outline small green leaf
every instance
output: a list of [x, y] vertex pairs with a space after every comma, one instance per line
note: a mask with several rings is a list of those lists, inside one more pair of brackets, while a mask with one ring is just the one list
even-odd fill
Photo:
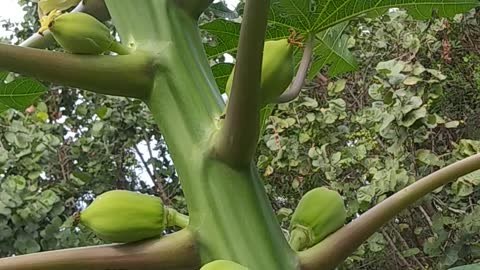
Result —
[[458, 121], [452, 121], [445, 123], [445, 128], [451, 129], [456, 128], [460, 125], [460, 122]]
[[402, 251], [402, 255], [405, 257], [409, 257], [414, 256], [420, 253], [420, 250], [417, 248], [412, 248]]
[[416, 152], [416, 158], [423, 163], [427, 165], [436, 166], [442, 167], [444, 164], [436, 155], [429, 150], [425, 149], [421, 149]]
[[464, 197], [468, 196], [473, 193], [473, 188], [472, 184], [463, 180], [458, 180], [452, 184], [452, 188], [456, 195], [460, 197]]
[[402, 119], [402, 125], [406, 127], [410, 127], [418, 120], [426, 117], [427, 115], [427, 111], [425, 107], [422, 107], [409, 113]]
[[[12, 108], [17, 110], [22, 111], [29, 107], [38, 97], [47, 91], [46, 87], [40, 83], [32, 79], [26, 78], [18, 78], [8, 83], [3, 82], [5, 81], [0, 81], [0, 112], [6, 108]], [[5, 75], [5, 72], [0, 72], [0, 77]]]
[[111, 115], [111, 110], [107, 107], [105, 106], [103, 106], [99, 108], [96, 111], [96, 115], [102, 120], [106, 119], [109, 115], [110, 113]]
[[49, 118], [48, 114], [45, 112], [38, 112], [36, 115], [38, 119], [39, 119], [44, 122], [46, 122]]
[[328, 86], [328, 90], [331, 95], [334, 95], [339, 93], [345, 90], [346, 84], [347, 82], [344, 78], [333, 83], [330, 83]]
[[100, 136], [102, 131], [104, 127], [104, 122], [95, 122], [92, 127], [92, 136], [97, 137], [99, 137]]
[[404, 84], [408, 86], [413, 86], [417, 84], [422, 81], [422, 79], [417, 77], [411, 76], [409, 77], [408, 77], [403, 81], [403, 85]]

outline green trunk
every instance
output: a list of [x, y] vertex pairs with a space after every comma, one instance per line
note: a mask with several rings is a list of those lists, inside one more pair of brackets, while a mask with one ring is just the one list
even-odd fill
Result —
[[297, 269], [297, 259], [285, 239], [274, 214], [255, 166], [242, 169], [233, 169], [210, 155], [212, 138], [218, 129], [224, 105], [216, 85], [202, 45], [196, 21], [182, 11], [170, 0], [107, 0], [107, 5], [124, 44], [133, 44], [140, 50], [150, 53], [158, 63], [154, 87], [149, 98], [145, 100], [161, 130], [177, 169], [188, 205], [190, 220], [189, 228], [196, 234], [201, 258], [203, 264], [216, 259], [233, 260], [252, 269], [275, 270], [290, 270]]

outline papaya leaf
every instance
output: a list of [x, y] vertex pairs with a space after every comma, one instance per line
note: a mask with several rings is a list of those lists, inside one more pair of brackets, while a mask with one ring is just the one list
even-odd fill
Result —
[[273, 0], [271, 4], [270, 13], [270, 19], [279, 24], [288, 25], [296, 29], [301, 32], [309, 32], [318, 33], [340, 23], [354, 18], [364, 14], [371, 16], [378, 14], [382, 14], [386, 9], [395, 7], [406, 9], [413, 16], [418, 19], [426, 19], [431, 17], [433, 10], [437, 11], [439, 16], [444, 17], [451, 17], [459, 13], [465, 12], [473, 8], [479, 4], [478, 0], [367, 0], [298, 0], [294, 1], [290, 0]]
[[349, 23], [345, 22], [337, 25], [321, 33], [317, 34], [318, 43], [315, 47], [314, 51], [315, 57], [310, 72], [310, 77], [315, 76], [325, 65], [330, 65], [329, 72], [329, 76], [335, 76], [339, 74], [356, 70], [358, 66], [355, 58], [348, 48], [348, 35], [344, 34], [344, 32]]
[[[237, 50], [241, 24], [239, 23], [222, 19], [218, 19], [201, 25], [200, 28], [210, 34], [211, 40], [205, 44], [205, 49], [209, 58], [217, 58], [227, 53], [234, 54]], [[288, 26], [279, 26], [274, 24], [270, 24], [266, 34], [266, 40], [273, 40], [287, 38], [290, 34]]]
[[212, 66], [212, 71], [221, 94], [225, 93], [225, 90], [228, 79], [233, 69], [234, 64], [225, 63], [222, 63]]
[[[266, 40], [286, 38], [290, 35], [289, 29], [294, 29], [299, 33], [317, 33], [316, 38], [317, 42], [314, 52], [314, 58], [309, 76], [311, 78], [326, 65], [330, 65], [329, 72], [330, 77], [357, 69], [357, 64], [354, 57], [348, 49], [348, 37], [342, 33], [348, 25], [347, 21], [361, 15], [366, 15], [372, 17], [380, 15], [390, 8], [397, 7], [405, 9], [416, 18], [423, 19], [429, 18], [435, 9], [439, 16], [451, 17], [459, 13], [465, 12], [479, 4], [479, 0], [372, 0], [368, 1], [358, 0], [331, 0], [327, 1], [319, 0], [275, 0], [271, 2]], [[237, 49], [241, 23], [220, 19], [201, 25], [201, 29], [209, 33], [211, 38], [204, 48], [210, 59], [220, 57], [227, 53], [234, 55]], [[302, 54], [297, 50], [296, 56], [297, 66]]]
[[42, 94], [47, 91], [46, 87], [40, 83], [35, 80], [28, 78], [18, 78], [8, 83], [5, 83], [4, 79], [8, 76], [8, 72], [0, 72], [0, 113], [10, 108], [18, 110], [24, 110], [28, 107]]
[[211, 37], [208, 43], [205, 44], [205, 49], [207, 54], [209, 58], [216, 58], [228, 53], [234, 53], [237, 49], [240, 31], [240, 24], [238, 23], [221, 19], [218, 19], [211, 22], [201, 25], [200, 28], [208, 33]]

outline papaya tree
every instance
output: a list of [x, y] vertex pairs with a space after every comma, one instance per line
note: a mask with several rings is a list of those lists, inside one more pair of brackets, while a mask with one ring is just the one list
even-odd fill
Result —
[[[348, 55], [342, 31], [347, 21], [358, 16], [376, 16], [393, 7], [404, 8], [417, 19], [427, 19], [434, 13], [447, 18], [479, 5], [478, 0], [414, 0], [330, 1], [245, 0], [241, 24], [219, 19], [199, 26], [198, 19], [212, 2], [207, 0], [83, 0], [69, 13], [63, 14], [65, 1], [60, 1], [51, 8], [44, 7], [41, 30], [18, 46], [0, 44], [0, 69], [38, 79], [80, 88], [96, 93], [138, 99], [147, 105], [163, 135], [178, 173], [188, 208], [188, 219], [171, 211], [154, 211], [155, 203], [135, 203], [123, 207], [138, 207], [121, 213], [125, 197], [109, 196], [114, 199], [108, 204], [92, 204], [88, 223], [101, 238], [108, 232], [117, 233], [111, 238], [116, 244], [54, 251], [0, 259], [0, 270], [87, 269], [269, 269], [289, 270], [333, 269], [389, 220], [430, 192], [460, 177], [480, 169], [480, 155], [474, 155], [437, 171], [394, 194], [344, 226], [344, 206], [338, 193], [323, 189], [314, 190], [305, 196], [294, 215], [291, 238], [286, 240], [274, 214], [253, 160], [266, 117], [270, 114], [273, 104], [289, 102], [297, 98], [308, 76], [329, 64], [332, 75], [356, 68], [353, 60], [343, 57], [341, 61], [331, 55]], [[2, 72], [0, 109], [23, 109], [45, 90], [37, 81]], [[184, 229], [161, 237], [162, 225], [157, 237], [145, 239], [140, 223], [153, 226], [158, 226], [158, 217]], [[230, 65], [211, 65], [211, 59], [226, 53], [236, 55], [235, 69]], [[117, 42], [99, 21], [111, 20], [119, 34], [122, 43]], [[56, 41], [66, 52], [43, 50]], [[200, 34], [202, 30], [207, 32], [206, 43]], [[222, 97], [223, 91], [228, 94], [227, 104]], [[156, 213], [157, 221], [148, 223]], [[73, 15], [78, 12], [90, 15]], [[112, 50], [119, 54], [107, 54]]]

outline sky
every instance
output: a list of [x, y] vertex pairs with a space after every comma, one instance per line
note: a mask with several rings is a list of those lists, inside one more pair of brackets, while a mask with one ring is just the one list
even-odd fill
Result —
[[[17, 4], [17, 0], [0, 0], [1, 1], [0, 8], [0, 21], [6, 20], [10, 20], [9, 19], [13, 22], [22, 22], [24, 13], [20, 6]], [[9, 33], [4, 30], [4, 29], [0, 27], [0, 37], [3, 37], [8, 35]]]
[[[0, 21], [6, 20], [10, 20], [9, 19], [13, 22], [21, 22], [23, 19], [24, 12], [23, 11], [17, 3], [17, 0], [0, 0]], [[230, 8], [234, 8], [238, 2], [238, 0], [226, 0], [225, 2], [227, 3]], [[0, 37], [3, 37], [8, 35], [9, 33], [4, 30], [4, 29], [0, 27]]]

